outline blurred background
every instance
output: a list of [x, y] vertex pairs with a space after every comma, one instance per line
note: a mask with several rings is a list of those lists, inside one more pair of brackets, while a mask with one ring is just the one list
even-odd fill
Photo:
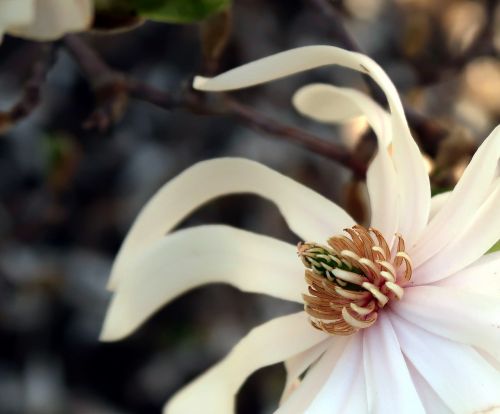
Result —
[[[62, 42], [54, 46], [54, 62], [43, 85], [41, 98], [31, 114], [8, 125], [4, 122], [0, 139], [0, 413], [5, 414], [119, 414], [160, 413], [163, 403], [179, 388], [218, 360], [251, 328], [271, 318], [298, 309], [296, 305], [261, 296], [242, 293], [228, 286], [214, 285], [192, 291], [161, 310], [130, 338], [116, 343], [98, 343], [99, 332], [110, 297], [105, 288], [112, 261], [138, 210], [161, 185], [197, 161], [220, 156], [242, 156], [257, 160], [313, 188], [343, 206], [361, 222], [369, 217], [363, 179], [342, 165], [284, 139], [253, 130], [235, 116], [202, 115], [182, 107], [168, 111], [132, 97], [109, 128], [97, 128], [87, 121], [99, 102], [78, 63]], [[340, 1], [292, 0], [233, 0], [230, 29], [225, 18], [208, 24], [172, 25], [147, 22], [134, 30], [107, 35], [93, 33], [80, 36], [113, 68], [177, 97], [183, 95], [195, 73], [216, 73], [263, 56], [294, 47], [313, 44], [330, 44], [351, 48], [350, 40], [387, 70], [412, 113], [411, 124], [425, 154], [435, 193], [452, 188], [476, 147], [500, 121], [500, 4], [496, 1], [446, 0], [346, 0]], [[359, 162], [366, 163], [373, 151], [373, 139], [362, 118], [339, 128], [321, 125], [299, 117], [289, 102], [295, 89], [310, 82], [330, 82], [371, 91], [361, 76], [340, 69], [324, 68], [233, 94], [234, 99], [275, 120], [309, 132], [348, 150]], [[274, 206], [253, 196], [230, 196], [204, 206], [180, 226], [222, 222], [297, 243]], [[51, 46], [7, 37], [0, 48], [0, 111], [6, 111], [18, 102], [37, 63]], [[283, 366], [273, 366], [255, 373], [244, 386], [238, 400], [238, 413], [272, 413], [285, 380]], [[216, 60], [206, 58], [207, 26], [222, 39]], [[339, 33], [339, 20], [351, 37]], [[213, 105], [210, 97], [203, 100], [206, 107]]]

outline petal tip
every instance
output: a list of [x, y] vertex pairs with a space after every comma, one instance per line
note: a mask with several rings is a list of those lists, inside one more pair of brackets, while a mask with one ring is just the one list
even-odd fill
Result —
[[193, 88], [197, 90], [209, 90], [206, 88], [208, 81], [209, 83], [210, 78], [208, 78], [200, 76], [196, 76], [193, 81]]

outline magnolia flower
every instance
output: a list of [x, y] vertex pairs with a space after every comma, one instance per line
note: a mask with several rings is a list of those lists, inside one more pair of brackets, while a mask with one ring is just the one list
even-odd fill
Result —
[[92, 0], [0, 0], [0, 43], [5, 32], [16, 36], [40, 40], [54, 40], [69, 32], [79, 31], [87, 29], [90, 25], [93, 17], [93, 5]]
[[[340, 207], [298, 183], [255, 162], [242, 159], [216, 159], [197, 164], [166, 184], [145, 206], [127, 236], [115, 262], [109, 284], [114, 294], [102, 331], [102, 340], [117, 340], [129, 335], [160, 307], [190, 289], [211, 282], [226, 282], [244, 291], [261, 293], [304, 304], [304, 311], [272, 320], [254, 329], [234, 347], [227, 357], [180, 391], [166, 404], [165, 413], [233, 413], [235, 396], [245, 379], [258, 368], [284, 361], [288, 376], [278, 413], [491, 413], [500, 406], [500, 253], [484, 254], [500, 237], [500, 180], [498, 172], [500, 149], [500, 128], [495, 129], [480, 147], [453, 191], [431, 198], [429, 180], [419, 149], [411, 136], [397, 91], [380, 66], [364, 55], [326, 46], [314, 46], [295, 49], [253, 62], [211, 79], [197, 78], [194, 87], [207, 91], [220, 91], [246, 87], [324, 65], [340, 65], [370, 75], [386, 94], [390, 114], [359, 91], [319, 84], [307, 86], [297, 92], [293, 101], [301, 113], [326, 123], [364, 115], [378, 137], [378, 151], [366, 172], [371, 208], [370, 228], [360, 226]], [[168, 233], [188, 214], [203, 203], [229, 193], [255, 193], [276, 203], [291, 229], [303, 242], [297, 248], [279, 240], [222, 225], [201, 226]]]

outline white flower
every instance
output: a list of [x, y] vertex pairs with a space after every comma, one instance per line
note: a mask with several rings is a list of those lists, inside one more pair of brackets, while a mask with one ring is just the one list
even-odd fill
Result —
[[93, 5], [92, 0], [0, 0], [0, 43], [5, 32], [16, 36], [40, 40], [54, 40], [69, 32], [85, 30], [90, 26], [93, 16]]
[[[255, 162], [242, 159], [217, 159], [197, 164], [166, 184], [143, 209], [127, 236], [114, 265], [109, 287], [115, 291], [102, 332], [102, 340], [117, 340], [127, 336], [160, 307], [193, 287], [212, 282], [227, 282], [244, 291], [257, 292], [303, 303], [303, 293], [313, 286], [305, 300], [308, 311], [277, 318], [252, 330], [223, 360], [175, 395], [165, 408], [165, 413], [178, 414], [203, 412], [217, 414], [233, 413], [235, 395], [247, 376], [262, 367], [285, 360], [288, 377], [279, 413], [468, 413], [491, 412], [500, 405], [500, 253], [484, 254], [500, 237], [500, 183], [497, 170], [500, 153], [500, 127], [495, 130], [480, 147], [453, 192], [431, 198], [429, 180], [418, 148], [411, 136], [397, 92], [383, 70], [367, 56], [327, 46], [311, 46], [288, 51], [246, 65], [211, 79], [196, 78], [195, 88], [216, 91], [246, 87], [324, 65], [341, 65], [370, 75], [385, 92], [391, 112], [387, 113], [361, 92], [325, 85], [310, 85], [298, 91], [293, 102], [302, 113], [327, 123], [364, 114], [378, 137], [379, 149], [366, 174], [371, 206], [371, 226], [380, 232], [380, 237], [356, 226], [347, 239], [339, 236], [356, 222], [341, 208], [304, 186]], [[299, 254], [308, 268], [306, 284], [303, 264], [298, 260], [295, 247], [274, 239], [221, 225], [200, 226], [166, 234], [196, 207], [216, 197], [231, 193], [255, 193], [276, 203], [293, 232], [302, 240], [325, 245], [299, 245]], [[392, 157], [386, 150], [392, 141]], [[351, 334], [346, 336], [332, 335], [326, 332]], [[388, 252], [384, 240], [393, 248]]]

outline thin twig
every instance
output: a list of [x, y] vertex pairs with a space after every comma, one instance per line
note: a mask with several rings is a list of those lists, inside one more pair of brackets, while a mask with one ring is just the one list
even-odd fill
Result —
[[30, 115], [40, 102], [42, 88], [45, 83], [46, 78], [55, 61], [56, 51], [56, 44], [40, 44], [40, 51], [41, 55], [34, 65], [30, 76], [24, 86], [23, 93], [19, 101], [8, 111], [0, 112], [0, 134], [4, 134], [19, 121]]
[[[356, 177], [363, 178], [366, 173], [366, 164], [361, 160], [355, 157], [344, 147], [325, 140], [299, 128], [284, 124], [260, 113], [225, 95], [220, 95], [216, 101], [208, 103], [206, 96], [188, 88], [178, 95], [163, 91], [140, 81], [126, 76], [116, 71], [103, 62], [99, 55], [81, 38], [71, 34], [65, 40], [65, 45], [80, 66], [85, 75], [93, 85], [97, 85], [96, 93], [99, 93], [99, 86], [115, 84], [115, 77], [120, 87], [118, 100], [124, 94], [139, 100], [145, 101], [167, 110], [179, 109], [188, 111], [194, 114], [216, 116], [228, 116], [250, 128], [299, 145], [311, 151], [333, 160], [351, 170]], [[109, 116], [103, 124], [108, 125], [118, 120]], [[93, 76], [107, 80], [103, 83], [94, 81]], [[113, 101], [112, 96], [108, 96], [109, 100]]]

